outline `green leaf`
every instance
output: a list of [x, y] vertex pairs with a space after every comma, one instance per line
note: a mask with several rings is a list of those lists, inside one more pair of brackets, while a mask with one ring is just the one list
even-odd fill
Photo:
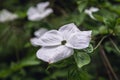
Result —
[[119, 36], [120, 36], [120, 25], [116, 26], [115, 25], [114, 32], [115, 34]]
[[116, 26], [119, 25], [120, 25], [120, 19], [119, 17], [116, 21]]
[[89, 62], [90, 64], [90, 58], [88, 54], [84, 52], [77, 52], [79, 53], [75, 53], [74, 56], [76, 62], [78, 67], [80, 68], [83, 67], [83, 66], [88, 64]]
[[21, 12], [19, 11], [15, 12], [18, 14], [19, 18], [25, 18], [27, 16], [25, 11]]
[[88, 47], [85, 49], [83, 50], [87, 53], [92, 53], [93, 51], [93, 47], [90, 43], [89, 47]]
[[107, 17], [107, 16], [103, 18], [103, 21], [105, 25], [111, 29], [115, 29], [114, 28], [116, 24], [116, 17], [113, 15], [109, 15], [112, 17]]
[[84, 21], [85, 17], [85, 14], [83, 13], [79, 13], [81, 14], [72, 14], [68, 17], [67, 21], [72, 22], [73, 22], [77, 25], [81, 25]]
[[88, 73], [88, 72], [74, 67], [72, 67], [68, 72], [68, 80], [92, 80], [92, 76], [89, 74]]
[[107, 27], [106, 26], [103, 26], [99, 27], [99, 33], [102, 34], [107, 34], [108, 32]]
[[103, 16], [101, 16], [97, 14], [93, 14], [96, 20], [101, 21], [99, 22], [103, 22]]
[[76, 2], [78, 3], [78, 10], [80, 13], [84, 10], [87, 5], [88, 1], [87, 0], [85, 1], [80, 1]]
[[33, 56], [29, 56], [29, 57], [22, 60], [20, 64], [22, 67], [28, 66], [32, 66], [40, 64], [40, 61], [36, 60], [36, 58], [33, 54]]
[[33, 56], [29, 56], [22, 60], [18, 63], [16, 63], [12, 62], [10, 68], [9, 66], [6, 70], [6, 68], [1, 71], [0, 74], [0, 78], [3, 78], [8, 76], [12, 74], [12, 73], [21, 69], [24, 67], [32, 66], [40, 64], [40, 61], [36, 60], [36, 58], [33, 54]]

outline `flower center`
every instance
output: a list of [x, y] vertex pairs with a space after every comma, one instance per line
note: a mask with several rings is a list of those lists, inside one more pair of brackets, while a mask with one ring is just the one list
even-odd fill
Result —
[[68, 41], [65, 40], [61, 41], [61, 45], [65, 45], [67, 42]]

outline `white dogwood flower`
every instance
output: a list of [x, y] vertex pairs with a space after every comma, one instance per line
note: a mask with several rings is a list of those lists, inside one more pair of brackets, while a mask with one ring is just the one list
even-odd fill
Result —
[[91, 9], [86, 9], [85, 12], [87, 14], [93, 19], [95, 20], [95, 17], [91, 14], [94, 12], [100, 11], [98, 10], [100, 9], [93, 7], [89, 8]]
[[18, 15], [16, 14], [14, 14], [5, 9], [4, 8], [1, 12], [0, 10], [0, 22], [3, 22], [15, 20], [17, 17], [18, 19]]
[[30, 39], [31, 44], [34, 46], [38, 46], [39, 39], [44, 33], [48, 31], [46, 28], [40, 28], [40, 29], [34, 32], [35, 37]]
[[29, 20], [34, 21], [38, 21], [46, 17], [52, 13], [53, 12], [52, 8], [46, 8], [48, 7], [50, 3], [48, 2], [42, 2], [36, 5], [38, 6], [35, 7], [31, 7], [29, 8], [27, 13], [28, 17]]
[[42, 36], [40, 37], [38, 42], [36, 43], [41, 46], [42, 46], [37, 52], [36, 54], [38, 58], [46, 62], [53, 63], [61, 60], [70, 56], [74, 53], [74, 50], [72, 49], [83, 49], [88, 47], [91, 39], [91, 32], [93, 31], [81, 31], [77, 28], [75, 24], [71, 23], [63, 26], [58, 30], [51, 30], [47, 32]]

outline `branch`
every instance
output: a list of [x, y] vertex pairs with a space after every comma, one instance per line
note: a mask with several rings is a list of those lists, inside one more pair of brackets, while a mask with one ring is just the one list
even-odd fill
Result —
[[[117, 51], [120, 53], [120, 50], [115, 43], [110, 37], [109, 39]], [[120, 55], [119, 53], [118, 55]]]
[[107, 65], [105, 61], [104, 60], [103, 56], [100, 54], [102, 60], [105, 67], [106, 68], [109, 79], [110, 80], [112, 80], [112, 76], [111, 75]]
[[119, 80], [111, 65], [108, 59], [102, 46], [100, 46], [100, 51], [103, 58], [110, 71], [115, 79], [115, 80]]

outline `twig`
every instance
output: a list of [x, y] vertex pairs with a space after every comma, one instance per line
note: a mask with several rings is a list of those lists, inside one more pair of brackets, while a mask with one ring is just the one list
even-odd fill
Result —
[[102, 55], [105, 62], [112, 74], [115, 79], [115, 80], [119, 80], [111, 65], [108, 59], [102, 46], [100, 46], [100, 50], [101, 54]]
[[112, 77], [109, 70], [107, 65], [104, 60], [104, 59], [100, 53], [100, 55], [102, 60], [105, 67], [106, 68], [109, 79], [110, 80], [112, 80]]
[[[120, 51], [116, 44], [115, 43], [110, 37], [109, 39], [117, 51], [120, 53]], [[119, 55], [120, 55], [120, 54], [119, 53]]]
[[98, 43], [94, 49], [95, 50], [99, 47], [102, 42], [107, 36], [106, 36], [102, 37], [102, 38]]

